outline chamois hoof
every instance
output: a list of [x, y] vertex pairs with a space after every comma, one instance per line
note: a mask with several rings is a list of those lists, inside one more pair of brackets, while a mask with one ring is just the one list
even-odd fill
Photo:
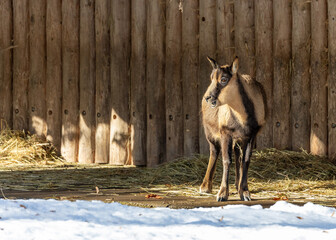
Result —
[[208, 182], [203, 182], [200, 187], [200, 193], [211, 193], [212, 191], [212, 184]]
[[228, 196], [224, 196], [222, 193], [221, 195], [217, 195], [217, 202], [223, 202], [228, 200]]
[[240, 197], [242, 201], [251, 201], [250, 192], [248, 191], [243, 191], [241, 195], [240, 193]]
[[220, 202], [227, 201], [229, 196], [229, 192], [227, 188], [225, 188], [221, 187], [217, 195], [217, 201]]

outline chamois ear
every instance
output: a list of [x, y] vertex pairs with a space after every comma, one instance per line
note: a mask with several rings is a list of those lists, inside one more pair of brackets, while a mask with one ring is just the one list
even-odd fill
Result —
[[207, 57], [208, 61], [210, 62], [213, 68], [213, 69], [217, 69], [218, 67], [218, 65], [216, 61], [208, 56]]
[[239, 62], [238, 57], [236, 56], [231, 66], [231, 70], [232, 74], [236, 74], [238, 72]]

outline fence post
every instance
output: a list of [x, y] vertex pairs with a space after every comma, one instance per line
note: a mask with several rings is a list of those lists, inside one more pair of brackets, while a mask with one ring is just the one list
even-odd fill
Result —
[[16, 46], [13, 50], [13, 128], [20, 130], [28, 130], [28, 97], [27, 90], [28, 92], [29, 69], [29, 32], [29, 15], [28, 0], [13, 0], [13, 32], [14, 46]]
[[281, 149], [289, 149], [291, 145], [290, 110], [291, 74], [291, 25], [292, 16], [291, 5], [291, 0], [277, 0], [273, 2], [273, 9], [278, 9], [273, 12], [273, 19], [274, 23], [273, 30], [273, 59], [274, 63], [273, 96], [273, 123], [272, 121], [273, 129], [273, 147]]
[[[12, 94], [12, 36], [13, 24], [12, 20], [13, 14], [12, 10], [12, 5], [10, 0], [4, 0], [0, 2], [0, 52], [1, 50], [0, 57], [0, 102], [2, 103], [0, 107], [0, 119], [5, 121], [9, 128], [12, 128], [12, 101], [13, 103]], [[7, 127], [5, 124], [1, 126], [3, 129]]]
[[95, 163], [109, 163], [110, 118], [110, 94], [111, 90], [110, 83], [110, 38], [109, 34], [110, 28], [110, 0], [100, 0], [95, 2], [95, 19], [96, 63], [96, 121], [95, 144]]
[[165, 93], [166, 115], [166, 142], [167, 162], [183, 156], [183, 117], [182, 92], [181, 69], [181, 65], [182, 47], [181, 43], [182, 39], [182, 23], [181, 18], [182, 10], [179, 5], [180, 1], [178, 0], [167, 0], [166, 3], [166, 53], [165, 76]]
[[255, 26], [256, 60], [256, 80], [260, 82], [263, 86], [266, 94], [266, 98], [268, 110], [268, 117], [264, 127], [261, 130], [257, 137], [257, 148], [261, 149], [263, 148], [272, 147], [273, 141], [273, 133], [272, 129], [273, 123], [272, 115], [273, 85], [273, 10], [272, 1], [266, 0], [259, 0], [255, 2]]
[[248, 74], [255, 77], [255, 36], [254, 13], [254, 0], [235, 0], [234, 11], [235, 35], [236, 54], [239, 58], [239, 72], [242, 74]]
[[327, 150], [328, 146], [327, 141], [328, 136], [327, 127], [328, 126], [327, 119], [327, 68], [328, 64], [327, 43], [327, 0], [311, 1], [311, 22], [313, 23], [311, 26], [312, 45], [311, 52], [311, 122], [310, 145], [311, 153], [319, 155], [327, 155]]
[[302, 148], [309, 151], [310, 147], [310, 71], [310, 45], [311, 47], [310, 3], [305, 0], [294, 0], [292, 4], [293, 17], [292, 22], [293, 29], [292, 34], [292, 54], [293, 64], [291, 98], [292, 98], [291, 111], [292, 144], [292, 150], [299, 150]]
[[146, 165], [146, 157], [147, 159], [146, 150], [146, 109], [146, 0], [138, 0], [132, 2], [131, 6], [132, 10], [131, 14], [132, 18], [132, 33], [131, 68], [131, 121], [131, 145], [132, 165]]
[[68, 0], [66, 1], [62, 1], [62, 72], [63, 83], [62, 114], [62, 131], [61, 152], [65, 159], [70, 162], [77, 162], [78, 158], [78, 139], [79, 135], [78, 131], [79, 125], [79, 70], [79, 0]]
[[336, 40], [335, 42], [336, 36], [336, 2], [332, 0], [328, 0], [328, 48], [329, 54], [328, 65], [329, 69], [328, 74], [328, 151], [329, 157], [335, 160], [336, 158], [336, 147], [335, 149], [336, 143]]
[[80, 65], [80, 90], [79, 124], [79, 143], [78, 162], [83, 163], [94, 163], [95, 137], [95, 66], [95, 41], [94, 18], [94, 3], [90, 0], [81, 0], [80, 3]]
[[130, 0], [123, 0], [119, 1], [112, 1], [111, 4], [112, 14], [111, 12], [112, 19], [111, 24], [111, 60], [111, 111], [110, 134], [110, 164], [121, 165], [130, 164], [130, 149], [129, 108], [130, 84], [130, 73], [129, 69], [130, 63], [130, 46], [131, 40], [130, 38], [131, 34], [130, 23], [131, 19], [130, 14]]
[[61, 144], [62, 113], [61, 99], [62, 99], [62, 33], [62, 23], [61, 25], [62, 18], [61, 1], [57, 0], [49, 0], [45, 3], [47, 4], [46, 21], [46, 53], [47, 57], [46, 62], [46, 100], [47, 140], [53, 143], [53, 144], [59, 151]]
[[234, 32], [234, 2], [231, 0], [217, 0], [216, 15], [216, 20], [217, 42], [217, 61], [221, 64], [231, 64], [235, 56]]

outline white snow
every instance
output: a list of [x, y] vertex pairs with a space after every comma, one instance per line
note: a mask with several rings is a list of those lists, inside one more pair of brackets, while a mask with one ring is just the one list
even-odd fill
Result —
[[269, 208], [263, 208], [259, 205], [249, 207], [242, 205], [230, 205], [223, 207], [190, 209], [192, 210], [182, 209], [177, 210], [165, 208], [146, 209], [122, 205], [118, 203], [106, 203], [98, 201], [78, 201], [74, 202], [66, 201], [32, 199], [28, 200], [1, 200], [0, 201], [0, 239], [44, 239], [69, 239], [73, 240], [80, 239], [154, 239], [158, 240], [169, 239], [266, 239], [279, 239], [283, 240], [294, 239], [336, 239], [336, 209], [308, 203], [303, 206], [297, 206], [286, 202], [280, 201]]

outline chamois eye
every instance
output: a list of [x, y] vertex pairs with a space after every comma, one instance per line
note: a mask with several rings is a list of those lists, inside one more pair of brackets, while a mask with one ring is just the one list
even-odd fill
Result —
[[226, 83], [228, 80], [228, 78], [226, 77], [222, 77], [221, 79], [221, 83]]

